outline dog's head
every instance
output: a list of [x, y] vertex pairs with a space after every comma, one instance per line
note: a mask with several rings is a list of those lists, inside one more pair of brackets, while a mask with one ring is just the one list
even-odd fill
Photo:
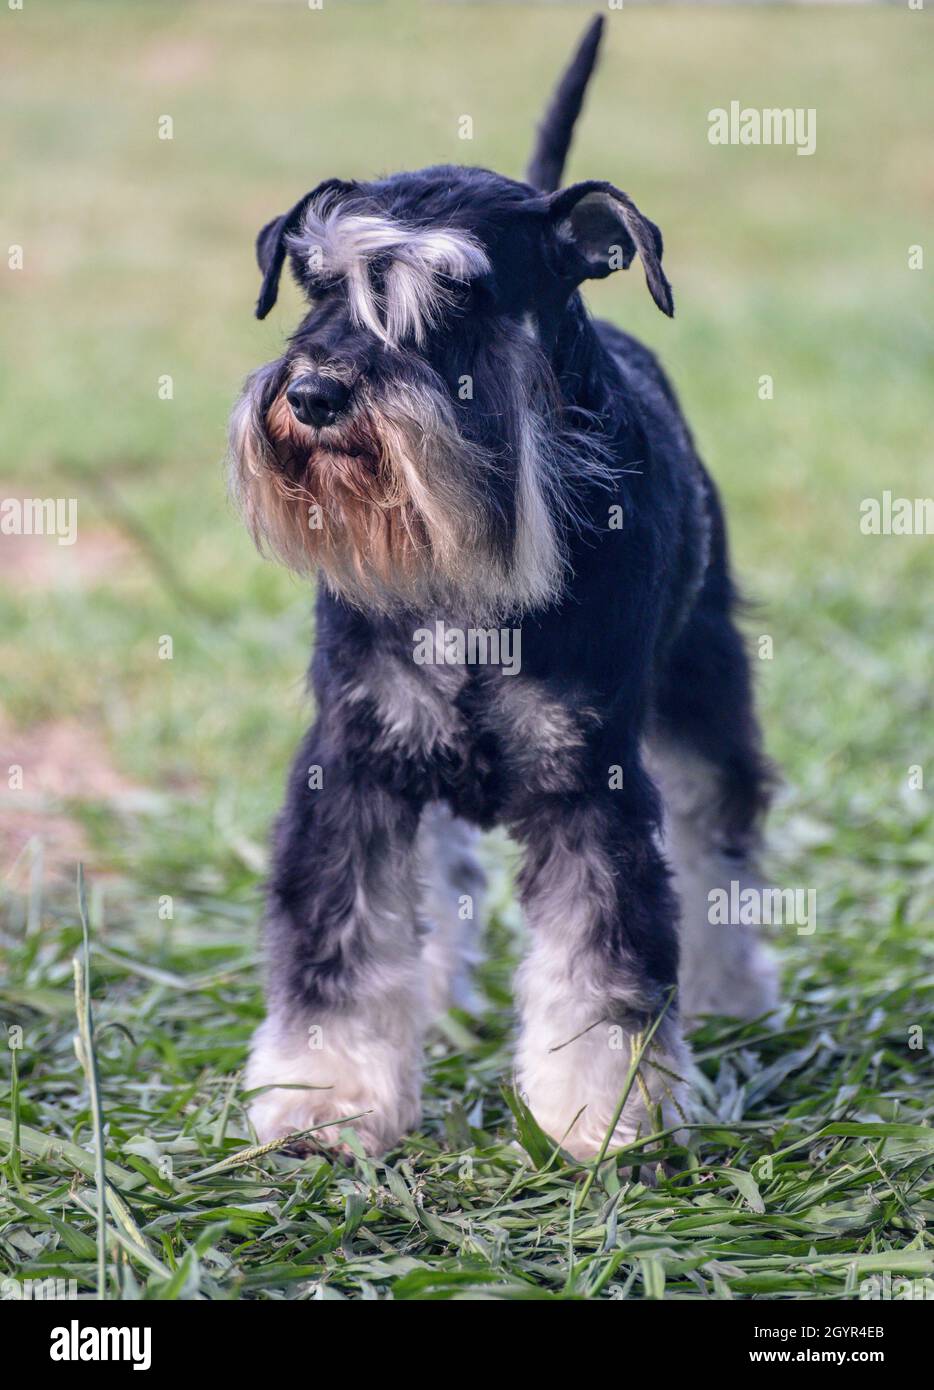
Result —
[[592, 466], [600, 448], [560, 384], [560, 353], [580, 327], [580, 282], [627, 266], [638, 252], [655, 302], [671, 314], [671, 292], [661, 267], [661, 235], [621, 191], [593, 181], [548, 195], [485, 170], [443, 167], [366, 184], [328, 180], [261, 230], [256, 246], [263, 279], [256, 314], [262, 319], [274, 305], [285, 260], [309, 301], [309, 309], [282, 356], [251, 376], [231, 420], [234, 483], [255, 538], [297, 570], [320, 568], [329, 586], [355, 604], [382, 611], [439, 603], [476, 614], [513, 613], [550, 602], [561, 589], [570, 474]]

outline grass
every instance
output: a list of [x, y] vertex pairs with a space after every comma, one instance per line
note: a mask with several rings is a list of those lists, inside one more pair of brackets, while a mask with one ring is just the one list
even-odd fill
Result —
[[[307, 716], [300, 685], [311, 625], [304, 587], [255, 557], [225, 501], [221, 461], [226, 410], [245, 371], [276, 352], [297, 300], [257, 326], [251, 240], [258, 226], [322, 176], [461, 159], [519, 172], [543, 92], [583, 21], [580, 10], [468, 5], [341, 6], [312, 14], [299, 4], [122, 6], [73, 0], [6, 15], [3, 119], [13, 150], [2, 232], [25, 249], [25, 270], [6, 279], [0, 407], [6, 421], [2, 492], [79, 498], [79, 540], [49, 578], [23, 567], [21, 538], [0, 537], [0, 655], [4, 671], [3, 765], [24, 765], [24, 789], [4, 792], [0, 1018], [12, 1046], [0, 1079], [0, 1273], [74, 1279], [82, 1296], [172, 1298], [850, 1298], [870, 1274], [931, 1275], [931, 921], [934, 869], [930, 780], [931, 537], [862, 536], [858, 503], [883, 491], [922, 497], [934, 438], [928, 403], [934, 336], [908, 252], [929, 226], [932, 101], [919, 14], [905, 10], [633, 10], [617, 15], [572, 161], [572, 177], [612, 177], [661, 223], [680, 314], [671, 325], [653, 311], [637, 273], [594, 287], [593, 303], [661, 350], [729, 505], [736, 564], [755, 600], [748, 635], [772, 637], [772, 656], [757, 663], [767, 740], [786, 777], [772, 827], [770, 868], [777, 881], [818, 890], [814, 935], [778, 934], [789, 1017], [776, 1033], [711, 1019], [694, 1038], [700, 1113], [686, 1149], [662, 1141], [679, 1172], [576, 1165], [549, 1151], [509, 1091], [510, 974], [521, 934], [501, 845], [489, 848], [497, 886], [478, 1016], [453, 1015], [429, 1043], [425, 1125], [386, 1164], [252, 1151], [237, 1076], [260, 1011], [256, 927], [265, 841], [289, 755]], [[710, 147], [705, 113], [731, 101], [817, 107], [818, 153]], [[88, 910], [75, 897], [75, 858], [86, 862]], [[366, 103], [346, 83], [349, 67], [366, 74]], [[461, 114], [475, 116], [473, 143], [456, 138]], [[163, 114], [174, 119], [173, 141], [155, 138]], [[774, 377], [774, 400], [757, 398], [762, 374]]]

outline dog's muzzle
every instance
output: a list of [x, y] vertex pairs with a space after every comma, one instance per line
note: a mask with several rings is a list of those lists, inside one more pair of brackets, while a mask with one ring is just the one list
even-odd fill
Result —
[[350, 387], [333, 378], [315, 374], [308, 374], [297, 379], [290, 384], [286, 392], [288, 404], [297, 421], [302, 425], [319, 428], [335, 423], [345, 410], [351, 393]]

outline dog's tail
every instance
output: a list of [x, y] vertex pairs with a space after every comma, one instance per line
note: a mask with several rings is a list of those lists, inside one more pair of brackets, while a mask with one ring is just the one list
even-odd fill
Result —
[[581, 111], [585, 90], [595, 66], [605, 20], [598, 14], [588, 27], [555, 92], [544, 118], [538, 128], [536, 143], [526, 174], [527, 182], [541, 191], [552, 192], [559, 187], [575, 123]]

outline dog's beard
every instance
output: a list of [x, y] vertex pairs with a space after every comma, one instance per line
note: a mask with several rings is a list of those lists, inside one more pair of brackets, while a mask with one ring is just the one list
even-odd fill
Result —
[[486, 622], [550, 603], [561, 588], [564, 568], [539, 435], [527, 411], [516, 447], [515, 507], [512, 521], [502, 511], [494, 481], [502, 464], [459, 432], [453, 406], [440, 387], [393, 381], [357, 401], [351, 423], [314, 432], [296, 422], [272, 367], [262, 368], [249, 380], [231, 421], [231, 449], [235, 490], [256, 543], [300, 573], [320, 569], [329, 587], [357, 607], [387, 613], [407, 609], [456, 611]]
[[283, 395], [277, 396], [265, 417], [265, 435], [272, 453], [261, 476], [261, 510], [255, 516], [261, 534], [290, 566], [299, 571], [321, 568], [335, 589], [371, 603], [389, 595], [395, 586], [410, 587], [421, 570], [429, 539], [426, 523], [415, 506], [404, 476], [380, 433], [380, 422], [367, 408], [357, 413], [351, 426], [317, 432], [297, 423]]

